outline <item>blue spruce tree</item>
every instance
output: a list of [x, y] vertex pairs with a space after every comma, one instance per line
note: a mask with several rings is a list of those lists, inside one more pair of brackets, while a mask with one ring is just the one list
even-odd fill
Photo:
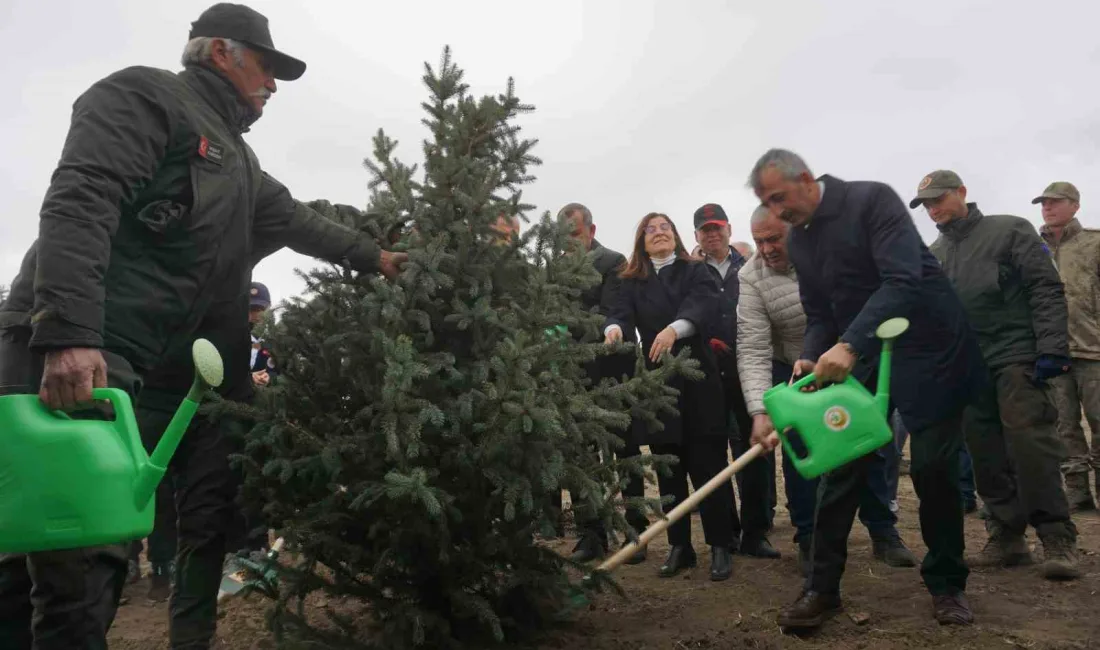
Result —
[[[675, 409], [675, 394], [664, 385], [669, 373], [698, 373], [679, 358], [624, 382], [606, 380], [596, 387], [586, 380], [583, 364], [610, 351], [602, 344], [602, 317], [580, 308], [580, 292], [601, 280], [582, 252], [572, 250], [565, 229], [545, 214], [521, 236], [504, 236], [498, 225], [534, 209], [522, 201], [521, 186], [532, 181], [535, 141], [521, 138], [515, 118], [533, 109], [516, 98], [511, 80], [503, 95], [472, 97], [447, 49], [437, 70], [425, 65], [427, 140], [423, 142], [423, 172], [393, 157], [397, 144], [380, 131], [374, 139], [370, 204], [366, 212], [321, 201], [312, 204], [329, 217], [367, 231], [410, 257], [397, 281], [352, 276], [337, 267], [303, 274], [308, 292], [288, 305], [268, 338], [282, 365], [279, 385], [267, 390], [241, 459], [246, 477], [244, 498], [262, 506], [269, 525], [285, 537], [293, 562], [284, 569], [274, 623], [279, 634], [315, 639], [327, 647], [366, 647], [366, 638], [385, 648], [481, 648], [537, 630], [569, 610], [572, 566], [541, 540], [553, 535], [557, 516], [552, 495], [569, 489], [576, 509], [601, 517], [610, 530], [628, 531], [618, 487], [653, 458], [614, 459], [632, 415], [652, 422], [658, 409]], [[348, 603], [324, 625], [307, 625], [300, 602], [317, 589]], [[659, 510], [659, 503], [632, 503], [628, 506]]]

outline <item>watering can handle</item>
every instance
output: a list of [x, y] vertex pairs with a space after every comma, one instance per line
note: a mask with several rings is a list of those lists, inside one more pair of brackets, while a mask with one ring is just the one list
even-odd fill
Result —
[[791, 389], [798, 390], [814, 381], [815, 377], [814, 373], [809, 373], [791, 385]]
[[[111, 403], [116, 415], [116, 419], [121, 406], [126, 407], [132, 407], [129, 398], [123, 391], [118, 389], [104, 388], [95, 388], [92, 392], [92, 399], [95, 401], [107, 401]], [[65, 411], [59, 410], [50, 410], [51, 414], [59, 419], [72, 420], [71, 415]]]
[[[791, 385], [791, 389], [798, 390], [814, 381], [815, 377], [814, 373], [809, 373]], [[842, 383], [846, 384], [859, 383], [850, 373]]]

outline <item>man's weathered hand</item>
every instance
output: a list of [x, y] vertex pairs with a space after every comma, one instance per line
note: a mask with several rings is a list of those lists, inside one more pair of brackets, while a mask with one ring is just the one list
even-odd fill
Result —
[[605, 344], [613, 344], [621, 342], [623, 338], [622, 331], [619, 327], [615, 326], [610, 328], [605, 335]]
[[92, 402], [92, 388], [107, 388], [107, 367], [100, 350], [96, 348], [68, 348], [46, 352], [42, 380], [39, 394], [40, 400], [50, 408], [56, 410], [69, 410]]
[[804, 359], [799, 359], [794, 364], [791, 378], [788, 383], [790, 385], [809, 374], [814, 372], [815, 368], [815, 362]]
[[766, 414], [755, 414], [753, 418], [752, 432], [750, 438], [751, 445], [760, 444], [768, 451], [774, 450], [779, 443], [779, 439], [773, 423], [770, 417]]
[[402, 267], [408, 260], [408, 256], [406, 253], [382, 251], [380, 256], [379, 267], [380, 272], [388, 279], [394, 279], [400, 272]]
[[259, 386], [267, 386], [270, 382], [270, 376], [266, 370], [260, 370], [252, 373], [253, 382]]
[[820, 386], [829, 383], [841, 383], [847, 378], [855, 364], [856, 358], [845, 343], [840, 342], [835, 345], [823, 354], [818, 360], [814, 370], [816, 383]]
[[661, 331], [655, 338], [651, 348], [649, 357], [651, 362], [657, 362], [661, 356], [672, 348], [677, 339], [677, 333], [670, 325]]

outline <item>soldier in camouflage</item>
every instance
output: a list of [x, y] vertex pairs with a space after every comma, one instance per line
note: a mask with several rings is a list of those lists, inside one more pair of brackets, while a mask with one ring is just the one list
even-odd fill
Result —
[[[1100, 427], [1100, 299], [1100, 230], [1083, 228], [1075, 216], [1080, 206], [1080, 196], [1076, 187], [1069, 182], [1053, 182], [1032, 203], [1041, 203], [1044, 223], [1040, 232], [1054, 259], [1065, 287], [1068, 310], [1068, 334], [1072, 367], [1071, 372], [1055, 381], [1059, 418], [1058, 426], [1068, 454], [1062, 464], [1069, 503], [1074, 510], [1091, 510], [1096, 508], [1089, 486], [1089, 468], [1100, 469], [1100, 453], [1095, 436]], [[1081, 424], [1082, 409], [1094, 436], [1091, 451]], [[1100, 471], [1096, 475], [1096, 494], [1100, 497]]]
[[1067, 330], [1066, 302], [1060, 278], [1035, 228], [1024, 218], [1010, 215], [984, 215], [967, 197], [967, 189], [956, 173], [938, 169], [923, 178], [909, 207], [923, 205], [941, 233], [930, 247], [960, 297], [994, 382], [965, 410], [962, 426], [972, 457], [978, 492], [991, 513], [986, 522], [990, 540], [970, 565], [1003, 566], [1030, 564], [1032, 560], [1024, 535], [1029, 524], [1036, 529], [1046, 554], [1041, 573], [1049, 579], [1072, 579], [1079, 576], [1075, 527], [1070, 518], [1059, 466], [1064, 452], [1057, 430], [1057, 413], [1049, 380], [1068, 372], [1070, 363]]

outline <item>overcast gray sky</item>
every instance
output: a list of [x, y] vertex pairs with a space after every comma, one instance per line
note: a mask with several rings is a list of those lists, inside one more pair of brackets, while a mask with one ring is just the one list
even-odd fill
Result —
[[[1100, 195], [1097, 116], [1100, 2], [912, 1], [853, 0], [757, 2], [578, 2], [256, 0], [248, 4], [269, 16], [276, 46], [309, 63], [303, 79], [283, 84], [247, 138], [267, 170], [288, 185], [297, 198], [365, 205], [367, 176], [361, 165], [378, 126], [402, 142], [398, 152], [407, 161], [419, 160], [423, 61], [435, 62], [448, 43], [476, 93], [496, 93], [514, 75], [519, 96], [538, 110], [522, 122], [544, 162], [524, 196], [543, 212], [577, 200], [592, 207], [602, 242], [626, 253], [637, 220], [652, 209], [670, 214], [691, 243], [691, 212], [705, 201], [724, 204], [737, 238], [749, 239], [747, 219], [756, 202], [744, 182], [756, 158], [771, 145], [801, 152], [816, 173], [888, 182], [907, 200], [924, 174], [942, 166], [959, 172], [984, 212], [1011, 212], [1041, 223], [1032, 199], [1051, 180], [1070, 180], [1081, 189], [1083, 225], [1100, 227], [1091, 202]], [[145, 65], [175, 70], [192, 21], [212, 2], [181, 0], [5, 0], [0, 11], [0, 57], [6, 93], [0, 104], [0, 202], [0, 283], [9, 283], [37, 232], [38, 210], [65, 136], [72, 102], [92, 82], [124, 66]], [[315, 262], [285, 250], [260, 263], [253, 277], [268, 284], [276, 301], [302, 290], [292, 270]], [[928, 243], [936, 232], [922, 209], [913, 216]]]

